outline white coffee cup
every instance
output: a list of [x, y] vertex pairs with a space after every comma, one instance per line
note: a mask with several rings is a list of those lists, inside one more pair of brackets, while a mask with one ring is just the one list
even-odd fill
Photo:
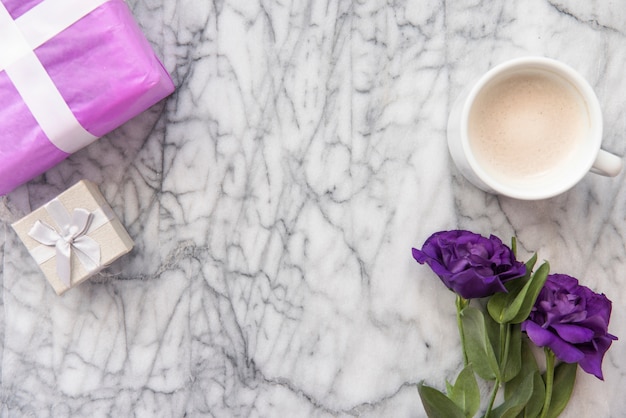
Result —
[[570, 67], [558, 61], [542, 57], [526, 57], [507, 61], [491, 69], [457, 99], [449, 116], [447, 130], [449, 150], [457, 167], [468, 180], [485, 191], [524, 200], [544, 199], [563, 193], [581, 180], [589, 171], [606, 176], [615, 176], [622, 170], [622, 158], [601, 149], [603, 123], [600, 105], [594, 91], [585, 79]]

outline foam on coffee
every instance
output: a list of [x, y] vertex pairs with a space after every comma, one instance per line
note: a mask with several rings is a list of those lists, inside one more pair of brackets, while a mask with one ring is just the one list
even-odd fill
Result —
[[525, 70], [507, 76], [492, 83], [479, 93], [470, 112], [468, 129], [470, 144], [473, 153], [481, 166], [493, 177], [507, 183], [520, 184], [530, 181], [539, 181], [552, 173], [569, 160], [578, 143], [584, 140], [590, 128], [589, 116], [583, 100], [577, 90], [566, 81], [548, 72], [537, 70]]

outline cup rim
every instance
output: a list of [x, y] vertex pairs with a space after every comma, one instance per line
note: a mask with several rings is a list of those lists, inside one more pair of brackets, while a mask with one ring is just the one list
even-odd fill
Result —
[[[591, 169], [601, 147], [603, 124], [601, 109], [599, 101], [593, 89], [586, 79], [571, 67], [564, 63], [551, 58], [535, 56], [527, 56], [513, 59], [500, 63], [488, 71], [472, 86], [464, 103], [461, 114], [461, 127], [460, 132], [463, 151], [471, 168], [479, 179], [496, 193], [523, 200], [537, 200], [550, 198], [567, 191], [580, 181]], [[564, 78], [574, 85], [585, 101], [591, 122], [591, 131], [587, 139], [588, 146], [593, 152], [587, 152], [577, 165], [577, 171], [573, 170], [567, 180], [537, 189], [528, 189], [511, 186], [499, 181], [488, 174], [477, 161], [470, 146], [469, 136], [468, 132], [470, 111], [478, 95], [486, 85], [499, 75], [507, 72], [511, 72], [519, 68], [546, 70]]]

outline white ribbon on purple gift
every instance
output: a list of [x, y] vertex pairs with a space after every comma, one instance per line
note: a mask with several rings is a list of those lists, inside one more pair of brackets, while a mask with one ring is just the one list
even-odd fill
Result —
[[102, 208], [92, 211], [81, 208], [74, 209], [71, 216], [63, 204], [58, 199], [54, 199], [43, 207], [58, 226], [56, 228], [40, 220], [36, 221], [28, 234], [42, 245], [31, 250], [32, 255], [39, 265], [56, 256], [56, 273], [65, 286], [71, 287], [72, 255], [74, 253], [87, 272], [94, 272], [101, 267], [101, 256], [100, 245], [92, 238], [87, 235], [111, 221], [114, 217], [110, 210], [106, 210]]
[[63, 152], [72, 153], [98, 139], [82, 127], [56, 87], [34, 51], [38, 47], [72, 25], [108, 0], [45, 0], [14, 20], [0, 0], [0, 72], [5, 71], [37, 122], [50, 141]]

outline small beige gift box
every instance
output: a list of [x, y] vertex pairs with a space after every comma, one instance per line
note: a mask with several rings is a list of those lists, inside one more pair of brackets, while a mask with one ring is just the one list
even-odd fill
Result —
[[11, 225], [38, 264], [55, 291], [59, 295], [83, 282], [131, 250], [133, 246], [133, 241], [94, 183], [84, 180], [79, 182], [43, 206]]

